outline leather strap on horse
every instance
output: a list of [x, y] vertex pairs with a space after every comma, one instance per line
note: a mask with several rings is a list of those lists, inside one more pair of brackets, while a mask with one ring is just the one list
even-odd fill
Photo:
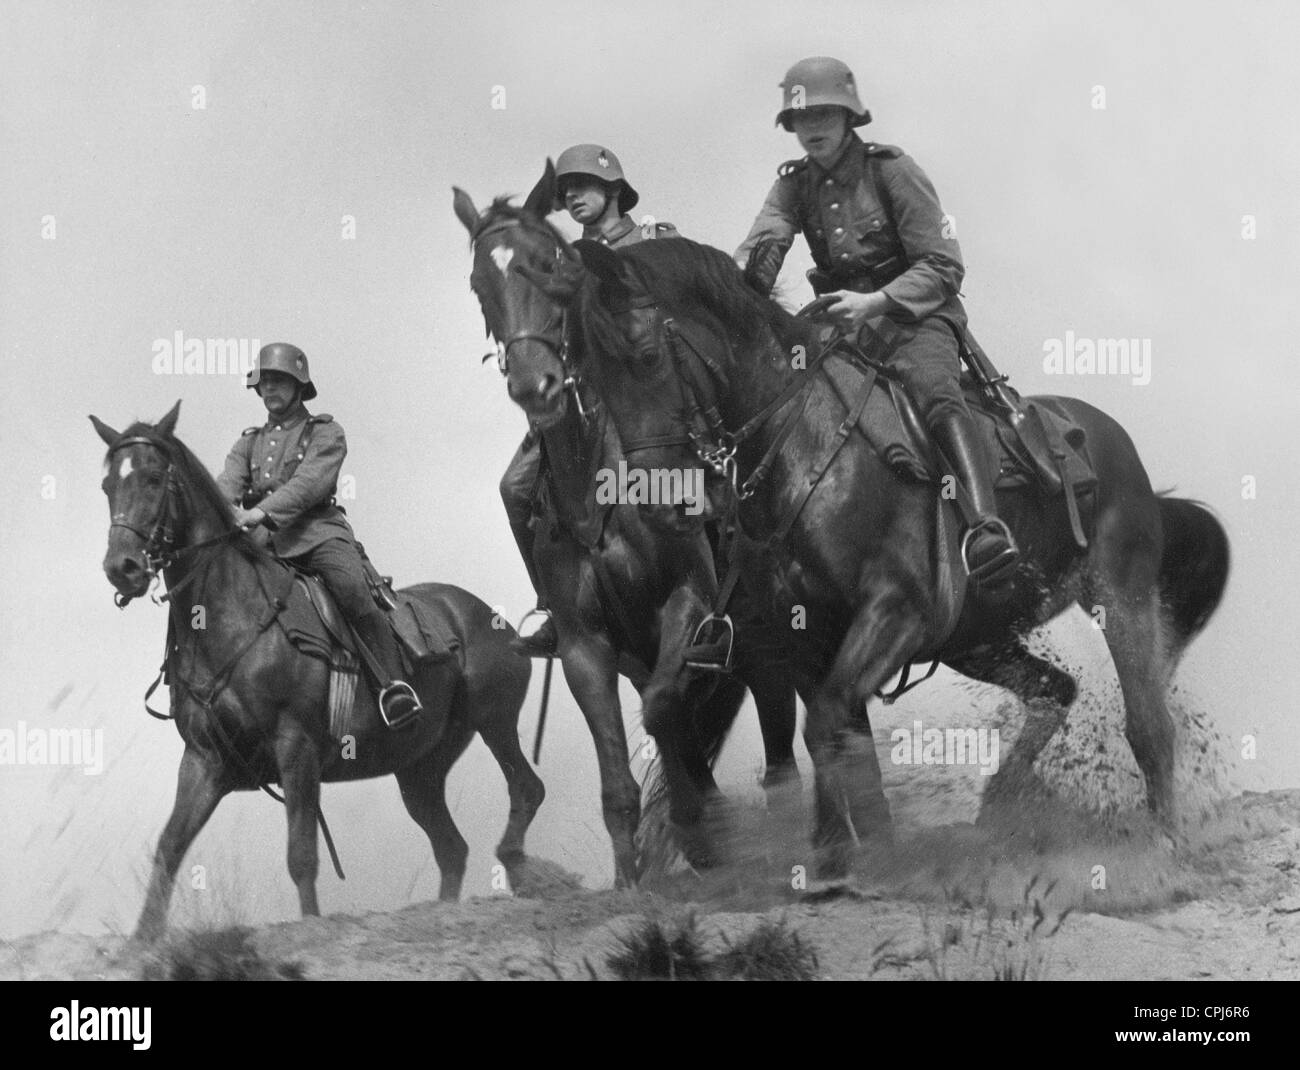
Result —
[[807, 501], [856, 426], [875, 386], [878, 373], [875, 365], [868, 365], [864, 371], [864, 380], [858, 397], [837, 429], [829, 446], [815, 466], [810, 471], [803, 486], [786, 512], [782, 520], [775, 530], [773, 537], [776, 541], [783, 541], [788, 535]]

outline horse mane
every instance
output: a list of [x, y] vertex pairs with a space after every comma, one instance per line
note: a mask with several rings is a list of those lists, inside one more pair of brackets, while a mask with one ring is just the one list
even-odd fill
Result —
[[732, 258], [716, 248], [681, 237], [642, 242], [620, 251], [620, 255], [633, 264], [649, 291], [663, 303], [681, 310], [702, 309], [717, 317], [737, 345], [749, 346], [763, 340], [764, 331], [771, 332], [783, 345], [809, 341], [816, 328], [798, 319], [776, 302], [762, 296], [750, 287]]
[[[121, 433], [118, 442], [134, 437], [145, 439], [161, 451], [178, 470], [180, 484], [195, 495], [201, 504], [213, 510], [233, 528], [235, 515], [230, 504], [224, 497], [211, 473], [198, 457], [177, 436], [161, 433], [155, 426], [139, 420]], [[249, 557], [268, 557], [268, 552], [256, 543], [247, 532], [239, 528], [234, 543]]]

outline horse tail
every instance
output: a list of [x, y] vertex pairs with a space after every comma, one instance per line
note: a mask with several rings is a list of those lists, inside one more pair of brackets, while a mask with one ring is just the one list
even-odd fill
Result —
[[1171, 670], [1187, 645], [1203, 628], [1217, 608], [1224, 592], [1230, 568], [1229, 540], [1224, 527], [1209, 509], [1200, 502], [1163, 495], [1158, 498], [1164, 533], [1159, 579], [1162, 600], [1171, 630]]

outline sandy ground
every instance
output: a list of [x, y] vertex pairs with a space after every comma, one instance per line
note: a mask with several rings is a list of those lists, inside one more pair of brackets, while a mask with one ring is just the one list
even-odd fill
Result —
[[[452, 904], [422, 903], [389, 914], [338, 915], [258, 928], [250, 939], [264, 959], [295, 964], [311, 979], [583, 979], [612, 977], [606, 960], [647, 916], [678, 926], [692, 916], [707, 947], [721, 951], [769, 919], [781, 919], [816, 951], [818, 975], [827, 979], [987, 978], [1008, 973], [1033, 979], [1300, 979], [1300, 790], [1233, 794], [1227, 784], [1230, 747], [1174, 697], [1181, 728], [1178, 761], [1183, 827], [1172, 837], [1145, 818], [1142, 784], [1115, 718], [1077, 710], [1040, 756], [1031, 775], [991, 793], [977, 770], [891, 764], [887, 729], [876, 729], [896, 831], [895, 847], [862, 855], [851, 878], [831, 885], [814, 880], [807, 842], [807, 789], [765, 806], [751, 797], [730, 804], [715, 821], [727, 844], [725, 863], [705, 876], [683, 873], [636, 892], [588, 891], [558, 866], [535, 858], [516, 893]], [[139, 977], [147, 957], [120, 938], [46, 932], [0, 945], [0, 979]], [[1038, 712], [1008, 702], [1000, 708], [1004, 755]]]

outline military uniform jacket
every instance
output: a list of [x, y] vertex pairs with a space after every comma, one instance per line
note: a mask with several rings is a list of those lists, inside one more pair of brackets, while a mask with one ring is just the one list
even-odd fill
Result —
[[246, 428], [227, 456], [224, 469], [217, 481], [222, 494], [231, 502], [239, 505], [249, 490], [266, 516], [265, 525], [271, 533], [273, 547], [280, 557], [294, 557], [308, 552], [331, 537], [353, 538], [352, 530], [341, 509], [332, 500], [347, 448], [343, 429], [327, 414], [312, 415], [303, 410], [288, 422], [269, 421], [264, 426]]
[[895, 304], [890, 318], [915, 322], [940, 311], [965, 324], [965, 313], [957, 296], [965, 273], [960, 248], [931, 183], [919, 166], [897, 146], [866, 143], [852, 133], [848, 146], [829, 170], [807, 157], [783, 165], [745, 242], [735, 256], [743, 267], [753, 246], [763, 238], [773, 239], [783, 260], [797, 234], [803, 232], [816, 265], [837, 288], [884, 292]]
[[[594, 226], [584, 226], [583, 238], [596, 241], [616, 249], [636, 244], [648, 238], [641, 226], [625, 213], [614, 228], [607, 233]], [[679, 236], [675, 227], [669, 223], [655, 223], [652, 238], [673, 237]]]

